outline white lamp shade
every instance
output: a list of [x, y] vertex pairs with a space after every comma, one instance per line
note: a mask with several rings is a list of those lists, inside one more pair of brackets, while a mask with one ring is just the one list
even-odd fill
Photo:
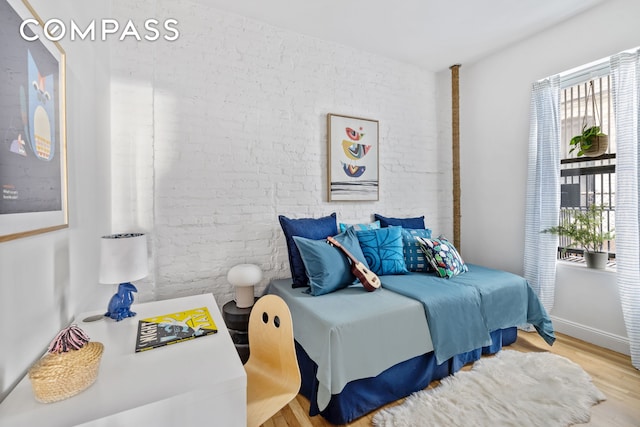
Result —
[[235, 287], [235, 296], [236, 306], [239, 308], [247, 308], [252, 306], [254, 302], [254, 286], [262, 280], [262, 271], [257, 265], [249, 264], [240, 264], [231, 268], [227, 275], [228, 282]]
[[101, 250], [99, 278], [99, 282], [105, 284], [116, 284], [129, 282], [141, 279], [147, 276], [148, 272], [147, 243], [146, 236], [141, 233], [130, 233], [126, 234], [117, 234], [101, 237]]
[[262, 271], [257, 265], [249, 264], [239, 264], [230, 269], [227, 275], [227, 279], [231, 285], [236, 287], [253, 286], [259, 283], [262, 279]]

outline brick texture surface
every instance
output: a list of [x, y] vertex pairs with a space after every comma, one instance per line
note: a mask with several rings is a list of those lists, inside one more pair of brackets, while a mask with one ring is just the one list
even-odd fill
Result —
[[[370, 222], [374, 212], [389, 216], [426, 216], [427, 225], [437, 233], [450, 231], [451, 196], [449, 146], [439, 147], [436, 117], [436, 76], [431, 72], [355, 49], [309, 37], [184, 0], [173, 2], [140, 1], [134, 3], [118, 0], [113, 2], [113, 13], [120, 21], [177, 18], [180, 37], [175, 41], [111, 41], [111, 129], [112, 213], [114, 229], [141, 229], [150, 233], [150, 253], [153, 273], [141, 283], [140, 300], [213, 292], [221, 305], [233, 297], [233, 290], [226, 280], [227, 270], [237, 263], [255, 263], [264, 270], [264, 278], [256, 291], [261, 292], [271, 279], [290, 276], [285, 244], [277, 218], [279, 214], [295, 217], [315, 217], [337, 212], [339, 222]], [[380, 200], [376, 202], [327, 202], [327, 112], [379, 120], [379, 162]]]

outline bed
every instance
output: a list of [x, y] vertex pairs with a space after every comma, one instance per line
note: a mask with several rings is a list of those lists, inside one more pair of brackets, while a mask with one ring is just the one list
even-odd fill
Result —
[[517, 326], [532, 325], [548, 344], [552, 344], [555, 338], [549, 317], [525, 279], [511, 273], [468, 264], [468, 272], [444, 280], [431, 273], [414, 273], [380, 276], [382, 287], [374, 292], [366, 292], [361, 285], [354, 285], [320, 296], [311, 296], [306, 288], [291, 287], [291, 279], [274, 279], [267, 289], [268, 293], [279, 295], [287, 302], [292, 314], [298, 359], [302, 376], [301, 393], [310, 400], [310, 416], [320, 414], [333, 424], [345, 424], [381, 406], [424, 388], [432, 381], [454, 373], [466, 364], [479, 359], [482, 354], [493, 354], [517, 339]]

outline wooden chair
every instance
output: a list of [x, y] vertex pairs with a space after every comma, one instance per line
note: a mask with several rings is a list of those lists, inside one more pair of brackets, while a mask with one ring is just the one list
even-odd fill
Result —
[[292, 321], [290, 311], [284, 300], [275, 295], [265, 295], [258, 300], [252, 309], [249, 320], [248, 333], [250, 352], [249, 358], [244, 366], [247, 374], [247, 427], [257, 427], [264, 423], [295, 398], [299, 391], [301, 383], [301, 379], [294, 344]]

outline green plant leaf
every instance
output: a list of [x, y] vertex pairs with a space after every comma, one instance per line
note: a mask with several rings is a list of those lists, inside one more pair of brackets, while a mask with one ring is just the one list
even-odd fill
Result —
[[615, 238], [615, 234], [613, 230], [605, 231], [603, 226], [605, 206], [592, 204], [586, 211], [579, 210], [575, 210], [572, 221], [568, 223], [542, 230], [542, 233], [549, 233], [567, 237], [571, 239], [571, 243], [568, 247], [582, 247], [585, 251], [592, 252], [596, 252], [601, 251], [604, 242]]
[[568, 153], [572, 153], [579, 148], [577, 155], [579, 157], [584, 155], [586, 151], [590, 149], [594, 145], [594, 137], [605, 136], [605, 134], [601, 132], [601, 129], [599, 125], [588, 127], [584, 124], [582, 131], [582, 133], [571, 138], [569, 144], [571, 147]]

